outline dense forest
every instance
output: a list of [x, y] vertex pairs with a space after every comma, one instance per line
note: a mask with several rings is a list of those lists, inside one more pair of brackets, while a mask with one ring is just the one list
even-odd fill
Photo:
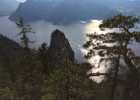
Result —
[[[140, 62], [140, 57], [136, 55], [133, 51], [128, 45], [132, 42], [140, 42], [140, 32], [136, 31], [132, 31], [132, 28], [135, 28], [135, 24], [139, 21], [137, 17], [129, 16], [124, 16], [120, 14], [111, 18], [104, 20], [100, 26], [101, 30], [105, 30], [107, 28], [111, 29], [116, 28], [120, 29], [120, 32], [116, 32], [104, 34], [100, 34], [96, 33], [92, 34], [87, 34], [88, 39], [84, 45], [83, 43], [83, 48], [87, 49], [89, 53], [85, 54], [85, 59], [87, 59], [87, 62], [79, 63], [75, 60], [75, 55], [67, 38], [64, 33], [57, 29], [52, 32], [50, 46], [46, 43], [42, 43], [38, 49], [32, 49], [30, 46], [36, 41], [31, 41], [27, 34], [38, 34], [33, 32], [31, 26], [24, 23], [24, 20], [21, 18], [17, 19], [16, 24], [19, 28], [21, 32], [17, 34], [20, 36], [21, 43], [19, 44], [12, 40], [0, 34], [0, 100], [140, 100]], [[95, 67], [95, 66], [88, 63], [88, 59], [89, 59], [97, 54], [102, 58], [99, 63], [111, 61], [111, 66], [107, 73], [99, 73], [101, 72], [94, 73], [90, 72], [91, 69]], [[106, 78], [101, 83], [97, 83], [93, 81], [90, 77], [94, 77], [103, 76]], [[108, 44], [112, 44], [115, 43], [115, 45], [106, 45]]]

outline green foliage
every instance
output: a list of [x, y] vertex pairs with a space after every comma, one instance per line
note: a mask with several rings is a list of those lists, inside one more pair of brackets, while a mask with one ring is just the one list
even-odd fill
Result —
[[[136, 57], [134, 52], [128, 47], [131, 42], [139, 42], [140, 36], [140, 32], [136, 31], [132, 31], [132, 28], [135, 28], [135, 25], [138, 21], [137, 17], [129, 16], [124, 16], [120, 14], [121, 15], [118, 15], [103, 21], [103, 22], [100, 26], [101, 29], [103, 30], [107, 28], [113, 29], [114, 28], [118, 28], [120, 32], [116, 32], [104, 34], [100, 34], [96, 33], [92, 34], [88, 34], [87, 37], [89, 38], [87, 42], [84, 45], [84, 49], [85, 47], [88, 51], [88, 54], [84, 56], [89, 59], [95, 55], [95, 51], [97, 53], [98, 50], [98, 55], [100, 55], [102, 59], [101, 58], [100, 63], [105, 60], [108, 59], [112, 60], [115, 59], [115, 66], [111, 72], [113, 72], [111, 76], [113, 76], [112, 82], [113, 81], [111, 88], [112, 88], [111, 97], [111, 99], [109, 100], [114, 100], [115, 98], [116, 93], [116, 89], [118, 85], [118, 75], [120, 68], [121, 70], [120, 64], [120, 60], [124, 61], [124, 62], [128, 68], [132, 76], [132, 79], [125, 79], [125, 81], [130, 80], [134, 82], [135, 84], [134, 86], [134, 83], [132, 87], [133, 87], [132, 91], [130, 88], [129, 92], [124, 90], [124, 95], [126, 92], [127, 96], [126, 94], [123, 99], [126, 100], [132, 99], [133, 97], [133, 100], [138, 100], [139, 96], [137, 93], [140, 92], [139, 86], [140, 82], [139, 83], [140, 77], [139, 78], [140, 73], [138, 72], [138, 68], [136, 63], [133, 63]], [[123, 84], [123, 88], [130, 87], [129, 84], [131, 83], [127, 83], [127, 87], [126, 84], [124, 86]], [[132, 95], [130, 98], [130, 94], [132, 93]], [[128, 77], [127, 75], [125, 76]], [[129, 77], [130, 78], [130, 75]]]
[[94, 91], [90, 86], [94, 83], [86, 77], [86, 73], [87, 69], [84, 68], [85, 66], [73, 64], [69, 62], [65, 63], [63, 64], [65, 65], [59, 65], [61, 66], [56, 65], [54, 72], [50, 75], [50, 77], [47, 82], [48, 87], [46, 89], [47, 93], [48, 93], [46, 97], [53, 98], [51, 97], [55, 98], [52, 100], [82, 100], [87, 99], [92, 100], [94, 97]]
[[[48, 60], [47, 55], [47, 47], [43, 45], [44, 46], [41, 46], [39, 50], [30, 50], [30, 52], [24, 52], [20, 55], [16, 56], [11, 59], [8, 58], [8, 56], [3, 58], [0, 68], [2, 69], [0, 74], [2, 74], [3, 79], [0, 79], [0, 81], [2, 81], [5, 83], [0, 82], [0, 99], [5, 100], [56, 100], [92, 100], [95, 96], [95, 89], [96, 84], [87, 77], [86, 74], [89, 69], [88, 64], [75, 64], [70, 61], [66, 59], [64, 63], [59, 65], [51, 64], [46, 60]], [[8, 78], [4, 78], [4, 76], [6, 77]]]
[[135, 22], [136, 23], [140, 20], [136, 17], [132, 16], [124, 16], [121, 14], [118, 15], [113, 17], [114, 18], [110, 18], [108, 19], [103, 21], [103, 24], [100, 25], [101, 30], [103, 28], [128, 28], [126, 29], [131, 28], [133, 28], [135, 26]]

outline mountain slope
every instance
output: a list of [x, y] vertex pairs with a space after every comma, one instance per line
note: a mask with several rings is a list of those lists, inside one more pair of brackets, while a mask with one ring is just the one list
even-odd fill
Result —
[[2, 57], [6, 56], [12, 58], [17, 55], [23, 52], [24, 50], [19, 44], [12, 40], [11, 40], [8, 38], [2, 35], [0, 35], [0, 57]]
[[104, 18], [112, 16], [118, 13], [119, 12], [126, 14], [132, 15], [136, 15], [140, 16], [140, 11], [139, 13], [140, 5], [140, 1], [138, 0], [104, 0], [106, 1], [100, 0], [28, 0], [28, 1], [24, 3], [19, 5], [18, 9], [12, 14], [10, 18], [11, 20], [15, 20], [15, 18], [19, 16], [24, 18], [26, 22], [30, 22], [34, 21], [43, 20], [47, 21], [52, 22], [55, 24], [65, 24], [74, 22], [82, 20], [87, 21], [87, 20], [96, 19], [104, 19]]
[[25, 21], [29, 22], [41, 20], [45, 20], [51, 22], [52, 22], [55, 24], [59, 24], [63, 23], [65, 24], [74, 22], [82, 20], [88, 20], [96, 18], [96, 19], [105, 18], [109, 16], [111, 16], [115, 14], [116, 12], [108, 7], [102, 4], [96, 0], [95, 1], [91, 0], [55, 0], [28, 0], [27, 2], [20, 5], [16, 11], [16, 12], [11, 15], [10, 19], [15, 20], [16, 17], [21, 16], [23, 17]]

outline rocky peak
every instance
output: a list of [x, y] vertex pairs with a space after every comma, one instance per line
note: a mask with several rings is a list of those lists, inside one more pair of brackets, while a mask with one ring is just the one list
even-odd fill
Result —
[[64, 33], [58, 30], [56, 30], [52, 33], [51, 37], [51, 41], [50, 46], [48, 52], [49, 50], [49, 58], [50, 60], [55, 62], [56, 63], [63, 63], [63, 61], [67, 59], [73, 62], [74, 62], [74, 53], [67, 38], [65, 37]]
[[70, 47], [70, 45], [64, 34], [65, 33], [60, 32], [62, 31], [56, 30], [52, 33], [51, 37], [51, 41], [50, 48], [60, 49], [68, 47]]

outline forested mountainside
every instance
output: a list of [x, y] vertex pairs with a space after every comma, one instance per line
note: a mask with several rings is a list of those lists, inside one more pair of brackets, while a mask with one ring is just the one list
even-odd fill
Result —
[[[46, 43], [43, 43], [38, 50], [29, 49], [21, 47], [19, 44], [1, 35], [0, 38], [0, 99], [5, 100], [46, 100], [46, 99], [53, 100], [70, 100], [68, 99], [75, 100], [109, 100], [111, 96], [112, 90], [112, 86], [113, 82], [111, 77], [99, 84], [96, 83], [89, 78], [87, 78], [91, 75], [96, 76], [100, 75], [100, 73], [89, 73], [89, 76], [87, 73], [93, 66], [87, 63], [85, 63], [79, 64], [75, 62], [74, 53], [70, 45], [68, 40], [65, 36], [64, 33], [59, 30], [55, 30], [51, 36], [51, 40], [49, 48]], [[119, 80], [117, 85], [118, 85], [116, 90], [115, 97], [118, 100], [123, 100], [123, 97], [128, 97], [122, 92], [127, 91], [134, 91], [132, 90], [127, 90], [127, 85], [131, 82], [132, 82], [131, 78], [126, 81], [126, 83], [122, 83], [126, 80], [119, 76], [119, 78], [124, 80]], [[138, 58], [136, 62], [139, 62]]]
[[51, 43], [49, 47], [44, 43], [42, 44], [38, 50], [34, 50], [21, 47], [19, 44], [3, 36], [0, 36], [0, 56], [0, 69], [0, 99], [3, 100], [30, 100], [34, 99], [35, 100], [58, 99], [64, 99], [64, 100], [68, 98], [74, 99], [78, 98], [83, 100], [86, 99], [91, 100], [93, 97], [93, 95], [94, 89], [90, 87], [97, 84], [93, 83], [94, 82], [87, 78], [86, 73], [89, 70], [90, 66], [89, 64], [79, 64], [75, 63], [74, 53], [70, 45], [63, 32], [59, 31], [60, 30], [55, 30], [52, 34], [52, 36]]

